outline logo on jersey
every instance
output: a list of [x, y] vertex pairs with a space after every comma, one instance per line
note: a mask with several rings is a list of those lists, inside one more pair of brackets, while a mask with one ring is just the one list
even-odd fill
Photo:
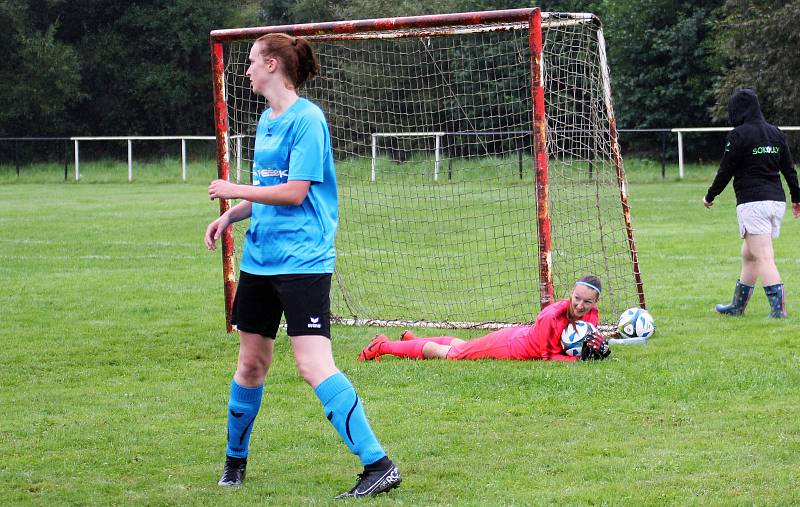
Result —
[[270, 169], [261, 169], [259, 170], [255, 170], [253, 174], [263, 178], [270, 177], [288, 178], [289, 172], [288, 170]]
[[779, 154], [779, 146], [758, 146], [753, 148], [752, 153], [753, 155], [768, 154]]

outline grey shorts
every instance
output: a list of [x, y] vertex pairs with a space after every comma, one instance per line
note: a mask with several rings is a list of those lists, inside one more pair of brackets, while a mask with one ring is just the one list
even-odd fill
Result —
[[763, 234], [770, 234], [773, 239], [779, 236], [782, 219], [785, 213], [786, 203], [781, 201], [757, 201], [740, 204], [736, 208], [739, 227], [740, 237], [744, 239], [746, 232], [752, 235]]

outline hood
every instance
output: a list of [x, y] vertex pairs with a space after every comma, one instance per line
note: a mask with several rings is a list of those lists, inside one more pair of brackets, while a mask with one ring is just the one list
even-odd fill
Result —
[[727, 108], [730, 123], [733, 127], [737, 127], [747, 122], [755, 120], [764, 120], [760, 107], [756, 93], [751, 89], [738, 89], [729, 100]]

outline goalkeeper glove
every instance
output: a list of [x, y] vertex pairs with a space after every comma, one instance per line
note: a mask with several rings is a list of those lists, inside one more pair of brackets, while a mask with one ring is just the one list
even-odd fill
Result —
[[582, 345], [581, 354], [581, 360], [604, 360], [610, 356], [611, 352], [607, 342], [603, 336], [598, 333], [590, 333], [585, 338]]

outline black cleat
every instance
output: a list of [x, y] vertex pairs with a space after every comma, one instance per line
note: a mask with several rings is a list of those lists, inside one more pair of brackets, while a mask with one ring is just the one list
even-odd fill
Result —
[[401, 482], [401, 476], [399, 471], [396, 466], [392, 465], [390, 467], [382, 470], [372, 471], [365, 470], [363, 473], [359, 474], [357, 483], [349, 492], [343, 493], [334, 498], [339, 499], [368, 496], [374, 496], [392, 489], [398, 486]]
[[226, 487], [232, 487], [241, 486], [245, 478], [247, 459], [245, 458], [240, 458], [226, 457], [224, 469], [222, 476], [218, 483], [218, 485]]

